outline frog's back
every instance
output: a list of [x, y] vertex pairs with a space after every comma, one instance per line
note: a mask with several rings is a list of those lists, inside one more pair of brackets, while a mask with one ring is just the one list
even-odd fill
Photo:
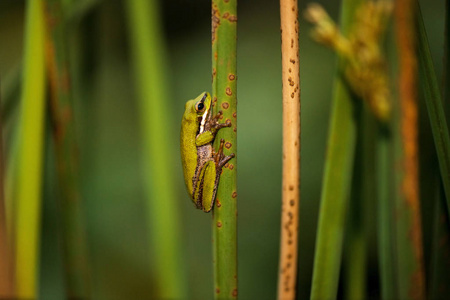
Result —
[[[197, 149], [195, 141], [197, 133], [198, 127], [196, 117], [195, 115], [189, 114], [189, 110], [186, 110], [183, 116], [180, 139], [180, 143], [182, 163], [186, 187], [191, 198], [192, 198], [193, 186], [193, 179], [195, 171], [197, 164]], [[186, 109], [188, 106], [190, 101], [186, 105]]]

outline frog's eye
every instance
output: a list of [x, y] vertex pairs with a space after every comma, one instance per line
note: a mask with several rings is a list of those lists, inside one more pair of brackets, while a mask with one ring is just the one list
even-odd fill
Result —
[[196, 111], [199, 112], [203, 112], [205, 108], [205, 106], [203, 102], [201, 101], [199, 101], [195, 106]]

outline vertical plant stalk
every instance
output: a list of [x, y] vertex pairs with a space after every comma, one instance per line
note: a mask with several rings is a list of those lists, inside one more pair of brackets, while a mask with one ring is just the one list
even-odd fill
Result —
[[45, 0], [44, 4], [46, 32], [46, 60], [51, 92], [51, 100], [50, 105], [53, 124], [53, 134], [55, 145], [58, 181], [60, 188], [59, 211], [62, 233], [63, 253], [67, 298], [86, 298], [90, 297], [89, 276], [89, 268], [86, 235], [82, 199], [80, 194], [78, 173], [77, 154], [71, 85], [70, 80], [70, 73], [66, 48], [67, 43], [66, 20], [62, 10], [61, 0]]
[[2, 85], [1, 89], [2, 95], [1, 110], [2, 116], [2, 122], [3, 126], [9, 123], [18, 107], [20, 90], [21, 85], [22, 73], [22, 65], [18, 62], [7, 75], [2, 78]]
[[381, 299], [395, 299], [398, 293], [395, 273], [394, 254], [394, 239], [393, 228], [394, 205], [392, 202], [391, 181], [393, 178], [392, 174], [390, 149], [392, 146], [392, 138], [388, 131], [379, 127], [377, 141], [377, 179], [378, 185], [377, 206], [378, 250], [380, 265], [380, 273]]
[[179, 217], [174, 190], [172, 186], [173, 180], [172, 172], [173, 168], [171, 157], [174, 157], [173, 149], [170, 145], [176, 143], [168, 138], [167, 134], [172, 132], [172, 125], [174, 121], [170, 118], [170, 114], [162, 113], [170, 111], [168, 107], [168, 91], [165, 79], [165, 52], [157, 1], [135, 0], [126, 1], [130, 36], [130, 43], [135, 75], [135, 84], [141, 112], [141, 123], [143, 130], [143, 135], [145, 184], [148, 200], [148, 214], [151, 244], [154, 248], [154, 257], [152, 258], [155, 268], [153, 272], [159, 288], [157, 298], [174, 299], [186, 298], [185, 271], [181, 254]]
[[348, 227], [345, 243], [345, 282], [345, 299], [366, 299], [367, 283], [368, 271], [367, 273], [368, 231], [368, 226], [371, 221], [371, 208], [376, 199], [375, 176], [375, 143], [374, 136], [376, 132], [376, 126], [375, 119], [367, 105], [360, 110], [358, 121], [358, 133], [352, 187], [352, 193], [349, 206]]
[[[216, 149], [221, 138], [225, 140], [224, 155], [237, 154], [237, 112], [236, 83], [237, 79], [236, 66], [237, 20], [237, 0], [212, 0], [212, 93], [215, 110], [223, 110], [223, 121], [231, 123], [231, 127], [220, 130], [216, 138]], [[237, 190], [236, 186], [237, 162], [235, 157], [224, 166], [220, 179], [213, 215], [213, 258], [215, 299], [237, 299]]]
[[[398, 138], [394, 129], [398, 116], [399, 105], [397, 99], [397, 90], [390, 88], [392, 110], [390, 123], [384, 124], [379, 124], [377, 135], [377, 160], [376, 164], [377, 182], [377, 234], [379, 265], [380, 290], [380, 298], [384, 300], [394, 299], [398, 298], [397, 270], [395, 245], [395, 204], [393, 200], [395, 197], [395, 182], [397, 169], [395, 163], [394, 151]], [[388, 37], [386, 54], [389, 65], [389, 78], [397, 78], [398, 70], [398, 60], [394, 34], [390, 33]]]
[[443, 79], [444, 85], [443, 96], [445, 104], [445, 110], [447, 118], [450, 117], [450, 85], [449, 87], [450, 81], [450, 37], [449, 39], [450, 31], [450, 0], [447, 0], [446, 3], [445, 15], [444, 44], [444, 81]]
[[37, 298], [37, 281], [40, 233], [42, 177], [43, 145], [43, 140], [45, 109], [45, 84], [44, 51], [44, 29], [43, 6], [42, 0], [28, 0], [26, 10], [24, 66], [21, 104], [20, 127], [20, 138], [17, 192], [17, 208], [15, 229], [16, 233], [15, 245], [16, 253], [16, 276], [17, 298]]
[[395, 10], [396, 37], [399, 61], [399, 96], [400, 104], [399, 118], [396, 130], [399, 135], [399, 142], [397, 152], [396, 165], [400, 166], [396, 183], [396, 195], [395, 199], [396, 207], [396, 225], [397, 276], [400, 299], [425, 299], [425, 287], [423, 257], [421, 225], [419, 196], [418, 165], [418, 121], [416, 85], [417, 81], [417, 65], [415, 49], [415, 33], [414, 26], [415, 2], [411, 0], [397, 0]]
[[283, 164], [281, 226], [280, 255], [279, 262], [278, 285], [278, 299], [295, 299], [296, 294], [297, 276], [298, 246], [298, 233], [300, 194], [300, 90], [299, 55], [298, 10], [297, 0], [280, 0], [281, 32], [282, 51], [283, 115]]
[[[444, 168], [448, 163], [449, 143], [448, 130], [445, 113], [449, 116], [450, 99], [448, 94], [450, 89], [448, 85], [450, 79], [447, 68], [444, 68], [444, 81], [443, 92], [446, 101], [442, 101], [437, 79], [429, 47], [427, 36], [419, 4], [416, 18], [417, 19], [419, 52], [421, 76], [426, 103], [433, 134], [435, 141], [435, 146], [439, 159], [440, 167], [440, 172], [445, 193], [445, 195], [440, 194], [435, 203], [431, 265], [431, 271], [429, 293], [429, 299], [438, 299], [450, 293], [450, 274], [447, 272], [450, 267], [450, 260], [447, 253], [450, 251], [448, 207], [449, 199], [447, 192], [450, 187], [449, 183], [444, 179], [450, 175]], [[447, 0], [445, 39], [444, 65], [449, 67], [448, 46], [448, 33], [449, 21], [448, 2]], [[435, 187], [439, 190], [439, 186]]]
[[[0, 129], [0, 299], [13, 298], [13, 270], [12, 268], [10, 240], [8, 236], [6, 213], [5, 193], [4, 184], [5, 180], [4, 176], [5, 172], [4, 163], [3, 132], [3, 126], [1, 126]], [[3, 125], [2, 114], [2, 110], [0, 107], [0, 124]], [[0, 94], [0, 104], [1, 102], [1, 92]], [[0, 88], [1, 86], [1, 80], [0, 82]]]
[[423, 75], [423, 88], [425, 95], [425, 100], [427, 107], [433, 135], [440, 168], [440, 172], [447, 202], [447, 210], [450, 215], [450, 140], [448, 128], [445, 116], [445, 110], [442, 102], [441, 95], [428, 43], [428, 39], [421, 15], [420, 9], [417, 5], [417, 12], [418, 40], [418, 45], [420, 64], [420, 69]]
[[[336, 71], [333, 94], [333, 100], [326, 158], [322, 189], [313, 273], [311, 300], [332, 299], [336, 298], [340, 269], [345, 221], [352, 175], [356, 137], [356, 124], [354, 118], [354, 108], [351, 94], [340, 73]], [[343, 35], [347, 34], [354, 17], [355, 11], [361, 0], [343, 0], [341, 10], [341, 26]], [[338, 67], [342, 67], [341, 59]]]

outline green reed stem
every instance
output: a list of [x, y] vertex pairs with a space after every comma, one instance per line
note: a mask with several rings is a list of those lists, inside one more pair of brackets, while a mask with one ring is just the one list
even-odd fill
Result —
[[62, 235], [63, 255], [66, 278], [67, 298], [86, 298], [90, 296], [89, 277], [89, 268], [85, 227], [82, 198], [80, 192], [79, 186], [77, 154], [77, 145], [75, 139], [75, 126], [74, 122], [72, 93], [67, 51], [67, 39], [66, 20], [63, 12], [61, 0], [45, 0], [45, 17], [47, 34], [46, 39], [46, 60], [51, 90], [51, 100], [50, 105], [53, 122], [53, 136], [55, 143], [55, 147], [58, 181], [60, 187], [59, 208]]
[[37, 285], [40, 232], [41, 206], [41, 187], [43, 176], [42, 172], [43, 150], [43, 142], [45, 106], [44, 28], [43, 7], [42, 0], [30, 0], [27, 2], [26, 13], [25, 43], [23, 81], [21, 101], [19, 158], [17, 190], [17, 210], [15, 227], [16, 235], [15, 242], [16, 256], [16, 275], [17, 297], [22, 298], [36, 298], [37, 292]]
[[375, 179], [375, 141], [374, 137], [376, 133], [376, 122], [369, 108], [365, 104], [360, 113], [358, 132], [358, 140], [356, 148], [355, 165], [352, 186], [352, 195], [349, 206], [348, 227], [346, 240], [345, 267], [345, 299], [363, 299], [367, 298], [367, 280], [368, 274], [367, 269], [368, 235], [368, 225], [371, 220], [370, 208], [376, 199]]
[[[450, 268], [450, 260], [448, 254], [450, 251], [450, 225], [448, 211], [448, 196], [443, 192], [439, 185], [435, 187], [440, 192], [435, 200], [433, 231], [431, 251], [431, 265], [429, 293], [429, 298], [434, 300], [441, 299], [442, 295], [446, 295], [450, 294], [450, 274], [448, 271]], [[449, 44], [450, 22], [450, 1], [447, 0], [445, 14], [444, 48], [443, 89], [443, 101], [437, 103], [442, 105], [445, 113], [446, 118], [450, 118], [450, 48]], [[429, 49], [422, 17], [418, 14], [419, 30], [419, 44], [425, 43], [426, 48]], [[436, 75], [432, 69], [431, 76], [427, 76], [426, 80], [431, 80], [435, 81], [433, 85], [436, 85]], [[427, 97], [427, 104], [431, 104], [432, 100]], [[423, 69], [421, 76], [425, 75]], [[430, 60], [428, 63], [434, 66]], [[439, 176], [439, 183], [441, 177]], [[425, 55], [424, 59], [427, 59]]]
[[378, 248], [380, 265], [381, 295], [381, 299], [394, 299], [397, 294], [396, 289], [397, 285], [395, 281], [396, 279], [394, 271], [395, 270], [394, 263], [393, 218], [394, 206], [392, 202], [391, 184], [392, 176], [390, 148], [392, 143], [392, 139], [388, 131], [379, 127], [377, 141], [377, 184], [378, 188], [377, 201], [377, 208], [378, 216], [377, 220], [378, 234]]
[[[215, 110], [223, 110], [223, 122], [231, 121], [231, 127], [223, 129], [216, 136], [216, 147], [221, 138], [225, 139], [224, 155], [237, 154], [237, 137], [236, 133], [237, 129], [236, 109], [237, 105], [236, 90], [237, 76], [236, 72], [237, 12], [237, 0], [212, 0], [212, 74], [213, 78], [212, 89], [213, 100], [215, 104]], [[213, 215], [213, 254], [215, 299], [226, 299], [237, 298], [237, 196], [236, 183], [237, 165], [235, 157], [224, 167], [220, 179]]]
[[141, 112], [141, 123], [143, 131], [145, 178], [145, 185], [147, 189], [149, 226], [151, 234], [150, 239], [154, 252], [153, 262], [155, 267], [153, 272], [158, 286], [158, 298], [173, 299], [181, 299], [186, 297], [186, 281], [181, 253], [179, 212], [173, 187], [173, 165], [172, 158], [176, 156], [172, 145], [176, 144], [176, 140], [171, 140], [168, 133], [172, 132], [172, 125], [175, 121], [171, 119], [171, 114], [161, 113], [170, 111], [167, 83], [165, 79], [165, 55], [158, 1], [136, 0], [128, 0], [126, 4], [131, 46], [131, 55], [134, 66], [135, 84]]
[[447, 210], [450, 215], [450, 140], [448, 128], [445, 116], [445, 112], [441, 97], [441, 93], [435, 71], [428, 43], [428, 40], [421, 13], [419, 6], [417, 12], [418, 42], [420, 69], [423, 76], [422, 84], [429, 117], [440, 167], [442, 181], [447, 201]]
[[[3, 130], [0, 130], [0, 298], [13, 298], [13, 280], [12, 257], [11, 252], [12, 248], [10, 242], [11, 240], [8, 234], [8, 228], [5, 195], [5, 168], [4, 159], [3, 134]], [[2, 112], [0, 108], [0, 124], [2, 124]], [[0, 104], [1, 102], [1, 94], [0, 96]], [[1, 87], [1, 80], [0, 82], [0, 89]]]
[[[341, 261], [343, 239], [347, 207], [352, 176], [356, 138], [356, 123], [354, 117], [354, 108], [352, 96], [340, 73], [336, 71], [333, 95], [333, 100], [324, 175], [322, 189], [314, 264], [311, 296], [311, 300], [328, 299], [335, 299], [337, 291]], [[348, 33], [356, 8], [361, 0], [343, 0], [341, 8], [341, 28], [344, 35]], [[341, 59], [338, 65], [342, 65]]]

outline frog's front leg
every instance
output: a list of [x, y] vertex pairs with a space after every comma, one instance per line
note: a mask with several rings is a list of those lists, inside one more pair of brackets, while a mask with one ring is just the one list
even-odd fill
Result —
[[219, 120], [221, 115], [222, 115], [222, 111], [220, 111], [206, 123], [205, 127], [205, 131], [197, 135], [196, 140], [196, 146], [198, 147], [213, 142], [216, 135], [218, 131], [222, 128], [227, 127], [231, 127], [231, 122], [229, 121], [226, 123], [219, 123], [218, 120]]
[[207, 128], [211, 128], [211, 129], [216, 131], [216, 132], [222, 128], [227, 127], [231, 127], [231, 123], [232, 122], [228, 121], [225, 123], [219, 123], [219, 120], [223, 113], [220, 109], [217, 114], [210, 120], [208, 126], [207, 124]]

